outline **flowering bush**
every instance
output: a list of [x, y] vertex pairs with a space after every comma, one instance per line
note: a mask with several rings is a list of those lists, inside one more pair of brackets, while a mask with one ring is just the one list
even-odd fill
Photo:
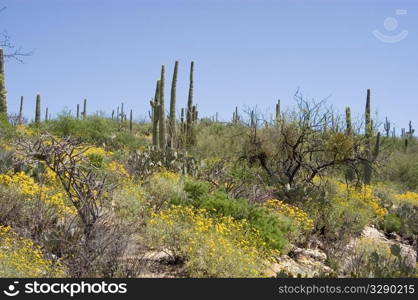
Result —
[[337, 194], [335, 200], [342, 206], [348, 207], [350, 206], [354, 208], [359, 203], [364, 205], [370, 207], [373, 213], [377, 218], [381, 218], [385, 216], [388, 212], [385, 208], [381, 207], [379, 203], [379, 198], [375, 195], [373, 186], [369, 185], [363, 185], [359, 187], [350, 186], [346, 184], [340, 182], [336, 182], [335, 185]]
[[312, 219], [301, 209], [293, 205], [287, 204], [282, 201], [274, 199], [270, 199], [265, 202], [264, 206], [272, 210], [288, 217], [294, 220], [298, 223], [299, 227], [306, 231], [311, 231], [314, 227], [314, 223]]
[[146, 195], [144, 189], [138, 184], [133, 183], [135, 182], [131, 182], [121, 186], [113, 192], [111, 204], [112, 209], [123, 222], [133, 224], [141, 220], [147, 213], [146, 199]]
[[0, 277], [61, 277], [65, 275], [59, 263], [54, 263], [50, 260], [44, 258], [39, 246], [35, 244], [30, 240], [21, 237], [12, 231], [10, 227], [0, 226]]
[[185, 193], [183, 190], [184, 185], [182, 180], [180, 176], [176, 173], [168, 171], [162, 171], [153, 174], [149, 179], [149, 180], [145, 187], [147, 194], [147, 198], [148, 206], [152, 209], [157, 210], [169, 204], [172, 198], [179, 198], [183, 199], [185, 197]]
[[76, 211], [74, 207], [66, 203], [66, 195], [56, 184], [56, 179], [54, 174], [52, 171], [48, 171], [44, 174], [51, 180], [48, 185], [40, 185], [32, 178], [23, 172], [19, 172], [15, 174], [0, 174], [0, 184], [4, 184], [5, 186], [17, 188], [23, 196], [24, 195], [29, 200], [39, 199], [56, 210], [59, 216], [63, 216], [67, 214], [71, 215], [75, 215]]
[[147, 239], [151, 246], [168, 249], [176, 258], [184, 261], [186, 269], [192, 277], [257, 277], [262, 275], [269, 252], [265, 250], [265, 245], [257, 230], [252, 229], [246, 220], [237, 221], [230, 217], [213, 217], [205, 210], [182, 206], [173, 206], [168, 209], [152, 215], [147, 227]]
[[414, 206], [418, 206], [418, 193], [408, 191], [402, 194], [395, 194], [394, 197], [398, 202], [403, 203], [407, 203]]

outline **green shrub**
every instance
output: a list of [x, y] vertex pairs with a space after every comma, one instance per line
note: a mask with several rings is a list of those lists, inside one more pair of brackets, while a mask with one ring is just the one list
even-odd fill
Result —
[[401, 229], [402, 223], [401, 219], [395, 214], [387, 214], [381, 223], [381, 227], [387, 232], [389, 233], [393, 232], [397, 232], [399, 233]]
[[135, 150], [147, 144], [145, 137], [140, 137], [130, 133], [126, 125], [98, 116], [90, 116], [81, 120], [77, 120], [73, 117], [63, 114], [56, 119], [48, 121], [47, 123], [42, 123], [42, 129], [50, 132], [55, 135], [62, 137], [70, 136], [81, 139], [84, 142], [100, 146], [105, 145], [108, 149], [113, 150], [128, 149]]
[[297, 235], [297, 229], [294, 222], [288, 218], [274, 213], [266, 208], [250, 204], [247, 199], [235, 199], [231, 198], [224, 192], [219, 190], [209, 194], [208, 184], [196, 181], [188, 181], [185, 185], [185, 190], [187, 194], [187, 198], [180, 199], [175, 197], [172, 200], [172, 204], [189, 205], [209, 211], [221, 216], [229, 216], [237, 220], [247, 220], [254, 228], [258, 230], [268, 247], [276, 249], [280, 251], [285, 252], [289, 243], [288, 239]]

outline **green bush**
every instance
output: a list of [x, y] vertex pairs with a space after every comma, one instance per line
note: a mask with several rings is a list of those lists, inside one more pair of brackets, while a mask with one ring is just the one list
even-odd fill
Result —
[[389, 233], [394, 232], [398, 232], [398, 234], [401, 230], [402, 222], [400, 218], [395, 214], [390, 214], [386, 215], [380, 225], [385, 231]]
[[202, 208], [221, 216], [229, 216], [237, 220], [247, 220], [254, 228], [258, 230], [266, 243], [268, 247], [276, 249], [280, 251], [285, 252], [289, 243], [288, 239], [297, 235], [297, 228], [293, 221], [286, 217], [273, 213], [266, 208], [250, 204], [247, 199], [235, 199], [231, 198], [224, 192], [219, 190], [209, 194], [209, 189], [208, 184], [195, 181], [189, 181], [185, 183], [185, 190], [187, 194], [187, 198], [180, 199], [175, 197], [171, 200], [173, 204], [182, 205], [191, 205], [197, 208]]
[[64, 114], [55, 119], [42, 124], [42, 129], [50, 132], [55, 135], [63, 137], [71, 136], [80, 139], [84, 142], [100, 146], [104, 145], [111, 150], [130, 149], [135, 150], [141, 146], [146, 145], [146, 139], [143, 137], [138, 137], [135, 135], [130, 133], [126, 124], [122, 124], [99, 116], [90, 116], [81, 120], [77, 120], [73, 117]]

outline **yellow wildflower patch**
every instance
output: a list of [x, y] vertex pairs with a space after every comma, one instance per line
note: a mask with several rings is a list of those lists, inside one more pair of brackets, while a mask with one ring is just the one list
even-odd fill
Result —
[[394, 198], [400, 202], [403, 202], [408, 203], [415, 206], [418, 206], [418, 193], [408, 191], [408, 192], [402, 194], [398, 194], [394, 195]]
[[271, 199], [264, 202], [264, 206], [272, 210], [288, 217], [296, 221], [303, 230], [309, 231], [314, 228], [314, 223], [312, 219], [301, 209], [293, 205], [287, 204], [282, 201], [275, 199]]
[[341, 206], [347, 206], [347, 207], [351, 205], [351, 200], [355, 199], [360, 201], [367, 206], [371, 207], [374, 213], [378, 217], [384, 217], [388, 213], [387, 209], [380, 206], [379, 202], [379, 198], [374, 194], [374, 190], [373, 186], [369, 185], [363, 185], [359, 187], [352, 186], [339, 182], [335, 182], [337, 190], [337, 195], [336, 199]]
[[[74, 207], [70, 206], [65, 203], [65, 194], [63, 191], [52, 185], [42, 185], [38, 184], [35, 180], [23, 172], [19, 172], [14, 174], [0, 174], [0, 183], [10, 187], [13, 187], [19, 190], [22, 195], [26, 196], [28, 200], [33, 200], [37, 198], [50, 205], [56, 209], [60, 215], [69, 214], [73, 215], [77, 213]], [[53, 176], [50, 172], [48, 176]]]
[[169, 246], [170, 250], [177, 255], [184, 258], [186, 266], [193, 277], [255, 277], [262, 276], [263, 268], [267, 258], [271, 253], [265, 248], [265, 244], [259, 236], [257, 230], [251, 230], [247, 220], [236, 220], [231, 217], [211, 217], [208, 211], [204, 209], [195, 209], [191, 207], [173, 206], [169, 209], [152, 214], [148, 227], [148, 232], [156, 245], [165, 247]]
[[40, 247], [28, 239], [23, 238], [12, 231], [10, 227], [0, 226], [0, 277], [63, 277], [64, 273], [59, 263], [54, 264], [52, 261], [44, 258]]

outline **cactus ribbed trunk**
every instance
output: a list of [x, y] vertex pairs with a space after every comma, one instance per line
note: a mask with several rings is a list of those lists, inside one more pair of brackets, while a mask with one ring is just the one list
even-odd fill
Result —
[[159, 145], [160, 149], [165, 149], [166, 145], [166, 139], [165, 108], [164, 104], [165, 98], [164, 100], [165, 76], [165, 66], [163, 65], [162, 64], [161, 69], [160, 87], [159, 92]]
[[386, 133], [386, 137], [389, 137], [390, 133], [390, 129], [391, 127], [390, 120], [389, 122], [387, 116], [385, 119], [384, 128]]
[[160, 91], [160, 82], [161, 81], [157, 80], [155, 94], [154, 99], [150, 102], [152, 109], [152, 123], [153, 121], [152, 136], [153, 144], [155, 148], [158, 148], [159, 141], [158, 134], [159, 111], [159, 102], [158, 102]]
[[171, 89], [170, 102], [170, 106], [169, 127], [169, 147], [173, 149], [176, 147], [176, 91], [177, 83], [178, 65], [178, 61], [176, 61], [174, 67], [172, 82]]
[[372, 159], [373, 161], [371, 150], [372, 125], [371, 114], [371, 97], [370, 88], [369, 90], [368, 88], [367, 93], [365, 112], [365, 152], [366, 160], [364, 163], [364, 183], [366, 184], [370, 184], [372, 175]]
[[77, 104], [76, 113], [76, 119], [79, 120], [79, 115], [80, 117], [79, 113], [80, 115], [80, 106], [81, 105]]
[[367, 95], [365, 113], [365, 131], [366, 137], [371, 137], [372, 135], [372, 129], [371, 110], [371, 98], [370, 100], [371, 94], [370, 89], [367, 90]]
[[5, 114], [7, 117], [7, 100], [5, 84], [4, 62], [4, 60], [3, 49], [0, 48], [0, 114]]
[[87, 99], [84, 99], [83, 108], [83, 118], [84, 120], [87, 116]]
[[188, 143], [190, 143], [192, 139], [192, 133], [193, 109], [193, 96], [194, 82], [193, 78], [194, 68], [194, 63], [192, 60], [190, 70], [189, 89], [187, 106], [186, 123], [186, 131], [187, 139]]
[[281, 103], [279, 99], [278, 102], [276, 105], [276, 125], [280, 125], [281, 121]]
[[133, 112], [131, 108], [130, 112], [130, 116], [129, 127], [130, 132], [132, 132], [133, 126]]
[[198, 115], [197, 107], [195, 104], [192, 108], [192, 123], [195, 123], [197, 121]]
[[22, 95], [20, 99], [19, 113], [18, 118], [18, 122], [19, 124], [23, 124], [23, 102], [24, 98]]
[[345, 111], [346, 117], [346, 133], [347, 135], [351, 135], [352, 133], [352, 124], [351, 115], [351, 111], [350, 107], [346, 107]]
[[38, 124], [40, 123], [41, 115], [41, 98], [39, 94], [37, 95], [36, 96], [35, 116], [35, 123]]
[[45, 113], [45, 122], [49, 121], [48, 120], [48, 115], [49, 117], [48, 112], [48, 108], [47, 106]]

